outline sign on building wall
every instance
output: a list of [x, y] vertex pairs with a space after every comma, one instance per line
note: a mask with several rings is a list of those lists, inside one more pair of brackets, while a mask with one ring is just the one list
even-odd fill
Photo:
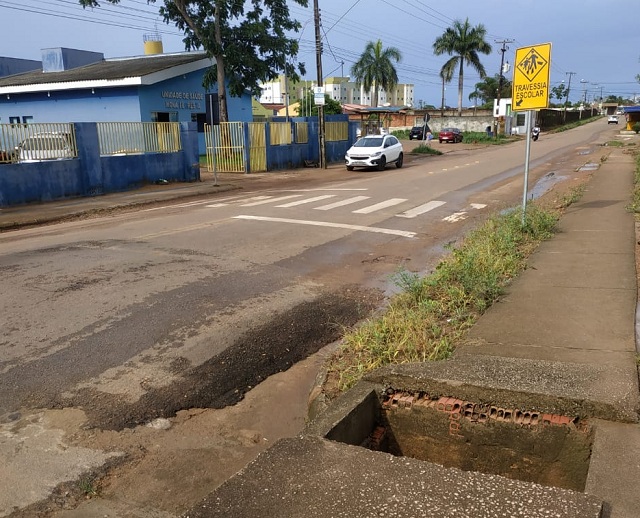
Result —
[[523, 47], [516, 50], [514, 73], [512, 85], [512, 109], [516, 111], [531, 110], [547, 108], [549, 104], [550, 61], [551, 43], [546, 43], [527, 47]]

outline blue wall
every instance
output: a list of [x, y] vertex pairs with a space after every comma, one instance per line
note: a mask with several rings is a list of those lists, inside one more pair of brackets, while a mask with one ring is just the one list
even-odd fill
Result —
[[[303, 167], [306, 161], [319, 162], [319, 130], [317, 117], [311, 117], [303, 118], [297, 117], [291, 120], [292, 127], [295, 122], [307, 121], [308, 125], [308, 142], [303, 144], [293, 143], [289, 145], [267, 146], [267, 170], [273, 170]], [[344, 161], [344, 157], [346, 152], [356, 139], [357, 122], [349, 122], [348, 129], [348, 140], [325, 142], [325, 155], [327, 163], [339, 163]], [[348, 115], [325, 115], [325, 122], [333, 122], [348, 121]], [[267, 123], [266, 143], [270, 141], [270, 127]], [[246, 163], [250, 163], [247, 150]], [[284, 122], [279, 117], [277, 122]]]
[[97, 127], [95, 123], [76, 123], [75, 127], [79, 155], [77, 159], [47, 161], [32, 163], [0, 164], [0, 206], [8, 206], [36, 202], [43, 202], [66, 198], [96, 195], [132, 189], [162, 179], [172, 182], [197, 181], [200, 177], [199, 172], [196, 123], [181, 123], [181, 138], [183, 150], [177, 153], [153, 153], [138, 155], [111, 157], [100, 157], [97, 136]]
[[124, 88], [95, 89], [93, 95], [91, 89], [17, 94], [11, 94], [10, 99], [0, 98], [0, 123], [10, 123], [10, 117], [19, 117], [22, 123], [24, 117], [32, 117], [29, 122], [137, 122], [141, 121], [140, 107], [137, 87], [122, 87]]

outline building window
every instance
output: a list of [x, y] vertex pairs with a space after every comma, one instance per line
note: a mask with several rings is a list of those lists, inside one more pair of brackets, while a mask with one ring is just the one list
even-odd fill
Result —
[[20, 124], [20, 118], [19, 116], [15, 116], [11, 117], [10, 115], [9, 119], [9, 123], [12, 124]]
[[22, 121], [25, 125], [26, 124], [33, 122], [33, 116], [24, 116], [22, 117]]
[[151, 122], [178, 122], [178, 112], [151, 112]]

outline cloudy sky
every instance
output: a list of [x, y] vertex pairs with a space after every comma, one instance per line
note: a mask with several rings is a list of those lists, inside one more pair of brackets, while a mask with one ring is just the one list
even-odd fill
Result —
[[[385, 47], [397, 47], [404, 57], [397, 67], [400, 82], [415, 84], [415, 100], [439, 106], [441, 99], [441, 83], [438, 74], [447, 56], [433, 56], [432, 43], [456, 19], [468, 19], [472, 25], [484, 24], [493, 53], [480, 56], [488, 75], [498, 74], [500, 66], [502, 41], [509, 41], [504, 60], [513, 63], [516, 48], [551, 42], [551, 85], [571, 81], [571, 100], [613, 95], [629, 98], [640, 94], [640, 85], [635, 77], [640, 71], [640, 5], [637, 0], [510, 0], [459, 1], [454, 2], [425, 0], [317, 0], [321, 11], [323, 46], [323, 76], [349, 76], [351, 68], [368, 42], [380, 39]], [[14, 57], [39, 60], [42, 48], [65, 47], [102, 52], [107, 58], [143, 54], [143, 34], [156, 31], [161, 35], [165, 52], [184, 51], [181, 34], [175, 27], [165, 25], [157, 14], [157, 6], [142, 0], [123, 0], [117, 7], [104, 2], [101, 8], [83, 10], [76, 0], [0, 0], [0, 19], [3, 23], [0, 41], [0, 56]], [[309, 6], [304, 8], [290, 0], [291, 14], [303, 24], [303, 31], [299, 34], [301, 51], [298, 59], [306, 64], [308, 79], [316, 79], [315, 40], [313, 17], [313, 0], [308, 0]], [[468, 95], [480, 78], [472, 68], [465, 68], [464, 104], [469, 104]], [[446, 87], [446, 102], [451, 106], [457, 104], [457, 79]]]

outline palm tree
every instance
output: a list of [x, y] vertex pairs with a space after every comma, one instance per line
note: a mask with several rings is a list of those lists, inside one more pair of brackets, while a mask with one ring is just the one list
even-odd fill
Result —
[[493, 48], [485, 41], [486, 31], [485, 27], [481, 24], [471, 28], [468, 18], [463, 22], [456, 19], [451, 27], [447, 28], [443, 34], [437, 38], [433, 44], [434, 54], [439, 56], [445, 54], [452, 56], [442, 67], [442, 71], [446, 69], [451, 70], [455, 67], [459, 67], [458, 80], [458, 114], [462, 115], [463, 79], [464, 64], [470, 65], [477, 71], [482, 79], [487, 75], [477, 53], [490, 54]]
[[445, 101], [445, 83], [449, 83], [452, 79], [455, 66], [455, 64], [445, 64], [440, 71], [439, 75], [442, 80], [442, 92], [441, 113], [441, 117], [444, 117]]
[[363, 53], [357, 62], [352, 67], [351, 72], [355, 79], [355, 81], [363, 86], [365, 91], [369, 91], [373, 86], [372, 97], [372, 106], [377, 107], [379, 90], [382, 89], [389, 93], [393, 90], [398, 83], [398, 78], [394, 63], [399, 63], [402, 58], [400, 51], [394, 47], [383, 48], [381, 39], [376, 42], [368, 42]]

